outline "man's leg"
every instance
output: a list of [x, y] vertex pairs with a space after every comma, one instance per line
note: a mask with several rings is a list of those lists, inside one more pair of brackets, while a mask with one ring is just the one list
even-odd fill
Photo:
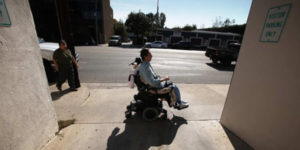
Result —
[[173, 89], [175, 93], [177, 98], [176, 101], [177, 103], [181, 103], [181, 95], [179, 89], [176, 85], [173, 85]]
[[61, 87], [62, 85], [65, 81], [66, 77], [66, 73], [64, 67], [61, 65], [59, 65], [58, 78], [58, 80], [56, 86], [60, 92], [61, 91], [62, 91]]
[[174, 94], [175, 92], [176, 98], [177, 96], [175, 108], [181, 109], [186, 108], [190, 105], [188, 103], [181, 100], [181, 96], [179, 88], [175, 85], [174, 84], [172, 85], [173, 89]]
[[74, 70], [72, 65], [71, 65], [69, 66], [68, 67], [68, 83], [71, 90], [76, 91], [75, 85], [74, 74]]

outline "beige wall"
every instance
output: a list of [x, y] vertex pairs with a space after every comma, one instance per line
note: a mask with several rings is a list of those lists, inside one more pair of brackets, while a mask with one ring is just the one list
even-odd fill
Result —
[[[244, 140], [254, 148], [260, 150], [277, 150], [299, 149], [300, 145], [300, 57], [300, 0], [287, 0], [283, 1], [275, 0], [253, 0], [239, 57], [221, 119], [221, 123], [232, 131]], [[261, 34], [269, 8], [283, 4], [291, 4], [290, 12], [287, 19], [280, 38], [279, 42], [260, 42]]]
[[42, 62], [41, 53], [37, 41], [37, 37], [31, 12], [28, 1], [26, 0], [5, 0], [10, 17], [12, 26], [8, 27], [0, 27], [0, 90], [0, 150], [38, 150], [52, 138], [58, 130], [56, 116], [50, 95], [47, 81]]

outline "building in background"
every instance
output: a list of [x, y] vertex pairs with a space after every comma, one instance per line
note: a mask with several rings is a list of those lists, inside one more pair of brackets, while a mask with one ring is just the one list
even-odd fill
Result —
[[[71, 22], [71, 29], [75, 45], [93, 45], [101, 43], [107, 43], [109, 38], [113, 33], [113, 11], [110, 5], [110, 0], [67, 0], [69, 7], [69, 14]], [[43, 38], [47, 41], [51, 41], [55, 42], [60, 40], [61, 38], [59, 31], [59, 24], [57, 14], [56, 0], [38, 0], [40, 1], [33, 0], [29, 0], [31, 8], [35, 23], [38, 36]]]
[[158, 29], [151, 35], [153, 36], [148, 37], [148, 42], [157, 41], [161, 41], [165, 42], [169, 44], [172, 44], [183, 41], [184, 42], [189, 42], [194, 45], [198, 45], [198, 47], [205, 47], [210, 46], [226, 48], [229, 43], [235, 42], [240, 43], [242, 42], [242, 37], [240, 34], [234, 33], [224, 32], [206, 31], [200, 30], [186, 31], [167, 29]]

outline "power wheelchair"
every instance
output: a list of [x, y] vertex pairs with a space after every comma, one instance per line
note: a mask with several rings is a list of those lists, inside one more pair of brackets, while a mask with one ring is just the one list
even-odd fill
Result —
[[140, 77], [138, 70], [137, 72], [134, 76], [134, 82], [137, 87], [138, 91], [138, 92], [134, 97], [134, 98], [127, 107], [127, 109], [125, 112], [125, 116], [127, 119], [132, 117], [133, 113], [140, 114], [141, 114], [143, 119], [147, 121], [153, 121], [160, 117], [160, 118], [165, 119], [167, 118], [167, 112], [163, 107], [162, 101], [165, 100], [167, 101], [170, 107], [171, 107], [174, 102], [171, 101], [171, 91], [174, 89], [168, 85], [173, 84], [171, 83], [166, 83], [165, 88], [161, 89], [159, 89], [151, 87], [143, 82], [142, 81]]

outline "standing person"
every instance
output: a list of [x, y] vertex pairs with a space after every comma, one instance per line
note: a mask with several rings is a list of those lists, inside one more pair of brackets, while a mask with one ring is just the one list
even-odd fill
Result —
[[[150, 63], [150, 62], [152, 59], [152, 55], [149, 49], [148, 49], [145, 48], [140, 51], [140, 55], [142, 59], [142, 62], [139, 67], [139, 73], [144, 82], [152, 87], [159, 88], [161, 89], [165, 87], [166, 83], [170, 78], [168, 76], [163, 78], [162, 78], [159, 76], [157, 76], [152, 67]], [[188, 103], [181, 100], [181, 97], [179, 89], [174, 83], [173, 85], [169, 85], [174, 89], [170, 92], [174, 92], [174, 93], [176, 96], [176, 102], [174, 107], [181, 109], [186, 108], [190, 105]]]
[[56, 50], [55, 51], [53, 55], [53, 62], [55, 66], [55, 70], [58, 72], [59, 76], [56, 86], [59, 91], [62, 91], [61, 87], [67, 78], [68, 79], [68, 83], [71, 91], [77, 91], [77, 89], [75, 87], [74, 77], [74, 73], [73, 62], [75, 65], [77, 69], [78, 67], [78, 65], [76, 61], [70, 51], [70, 50], [67, 49], [67, 45], [65, 41], [63, 40], [62, 39], [59, 43], [59, 48]]

